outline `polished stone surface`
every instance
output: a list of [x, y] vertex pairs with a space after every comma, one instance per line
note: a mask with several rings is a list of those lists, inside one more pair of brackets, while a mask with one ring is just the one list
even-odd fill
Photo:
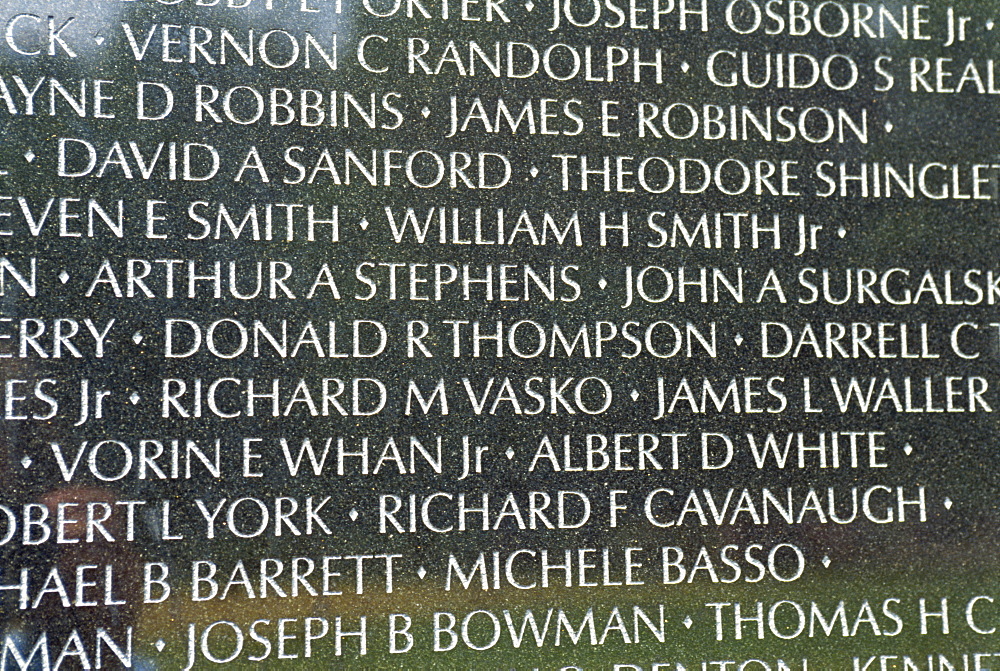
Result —
[[997, 2], [938, 4], [698, 0], [478, 0], [7, 1], [0, 8], [0, 336], [4, 489], [0, 503], [0, 576], [5, 668], [192, 668], [693, 669], [986, 669], [1000, 666], [996, 450], [1000, 352], [996, 42]]

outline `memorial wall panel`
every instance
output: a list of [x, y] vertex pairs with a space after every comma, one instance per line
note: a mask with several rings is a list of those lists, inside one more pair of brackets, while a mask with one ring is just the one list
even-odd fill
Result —
[[0, 519], [0, 669], [424, 668], [643, 671], [982, 671], [1000, 668], [998, 542], [1000, 351], [998, 3], [799, 0], [8, 0], [0, 3]]

